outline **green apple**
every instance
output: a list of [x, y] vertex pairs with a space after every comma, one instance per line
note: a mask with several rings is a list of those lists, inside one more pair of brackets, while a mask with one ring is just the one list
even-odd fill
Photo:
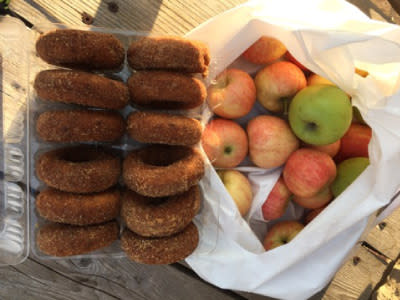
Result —
[[296, 136], [303, 141], [309, 144], [316, 145], [324, 145], [333, 143], [341, 138], [349, 128], [352, 120], [352, 106], [350, 101], [348, 95], [339, 88], [335, 86], [327, 85], [312, 85], [303, 89], [294, 96], [289, 108], [289, 122], [292, 129]]
[[337, 167], [337, 175], [334, 181], [331, 186], [331, 190], [335, 198], [336, 197], [339, 196], [366, 168], [369, 164], [369, 159], [364, 157], [356, 157], [352, 158], [342, 161]]

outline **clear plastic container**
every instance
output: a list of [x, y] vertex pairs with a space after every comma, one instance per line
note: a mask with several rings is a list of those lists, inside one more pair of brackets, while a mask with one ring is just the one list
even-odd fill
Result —
[[[46, 186], [37, 177], [35, 171], [35, 161], [40, 154], [48, 150], [73, 144], [46, 143], [40, 140], [35, 131], [35, 121], [40, 113], [47, 110], [83, 108], [76, 105], [45, 101], [38, 98], [33, 88], [33, 83], [37, 73], [46, 69], [55, 69], [60, 67], [47, 64], [36, 55], [35, 43], [40, 34], [58, 28], [66, 28], [97, 31], [113, 34], [121, 41], [126, 50], [132, 41], [148, 34], [141, 32], [136, 32], [86, 26], [77, 26], [71, 27], [59, 24], [42, 24], [29, 29], [16, 19], [6, 17], [1, 19], [0, 34], [0, 50], [3, 57], [7, 55], [7, 63], [18, 65], [19, 72], [16, 79], [2, 78], [7, 82], [15, 82], [15, 86], [23, 89], [20, 100], [14, 98], [15, 91], [3, 92], [2, 118], [1, 123], [3, 135], [2, 140], [3, 146], [0, 150], [0, 160], [1, 171], [4, 175], [1, 182], [0, 197], [0, 264], [7, 265], [21, 263], [30, 253], [43, 259], [55, 259], [60, 258], [46, 255], [38, 249], [35, 238], [37, 231], [46, 221], [36, 214], [35, 203], [36, 194]], [[108, 247], [90, 253], [69, 258], [123, 257], [124, 255], [117, 241]], [[122, 158], [131, 150], [142, 146], [126, 135], [120, 140], [112, 144], [100, 143], [106, 147], [118, 150]], [[132, 72], [125, 61], [122, 69], [112, 72], [96, 72], [112, 78], [117, 78], [126, 82]], [[198, 119], [204, 123], [204, 106], [188, 111], [174, 111], [175, 114], [184, 114]], [[199, 230], [201, 238], [203, 221], [200, 213], [194, 220]], [[128, 106], [119, 112], [125, 117], [136, 108]], [[5, 116], [13, 116], [13, 120], [4, 120]], [[209, 251], [210, 249], [202, 247], [202, 251]], [[19, 103], [18, 107], [14, 105], [15, 101]], [[122, 232], [124, 225], [120, 222]]]

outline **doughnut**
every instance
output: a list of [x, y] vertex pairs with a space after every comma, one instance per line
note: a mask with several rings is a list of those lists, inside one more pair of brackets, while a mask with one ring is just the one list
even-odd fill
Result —
[[207, 91], [202, 81], [196, 78], [184, 74], [162, 71], [142, 71], [138, 72], [134, 72], [128, 80], [128, 87], [132, 104], [146, 108], [165, 109], [189, 109], [194, 108], [204, 103], [207, 95]]
[[41, 35], [36, 42], [36, 51], [39, 57], [49, 64], [74, 68], [101, 70], [116, 69], [120, 68], [124, 61], [125, 53], [123, 45], [116, 37], [111, 34], [89, 31], [66, 29], [57, 29]]
[[65, 143], [70, 142], [110, 142], [118, 140], [123, 136], [125, 129], [125, 122], [123, 118], [118, 112], [112, 111], [78, 110], [60, 110], [58, 111], [47, 111], [40, 114], [36, 123], [36, 130], [40, 139], [47, 142], [61, 142]]
[[129, 92], [127, 86], [122, 82], [106, 78], [102, 76], [86, 72], [80, 71], [57, 69], [45, 70], [38, 73], [34, 82], [34, 88], [41, 99], [61, 102], [108, 109], [122, 109], [129, 103]]
[[198, 120], [184, 116], [173, 115], [165, 113], [147, 112], [141, 112], [137, 111], [129, 114], [127, 121], [127, 131], [130, 136], [137, 141], [145, 143], [164, 144], [173, 145], [192, 146], [200, 141], [202, 132], [202, 125]]
[[184, 146], [151, 145], [144, 148], [138, 149], [130, 152], [123, 162], [123, 176], [124, 182], [128, 188], [142, 195], [150, 197], [162, 197], [174, 195], [187, 191], [191, 187], [197, 184], [204, 174], [204, 162], [200, 152], [193, 148]]
[[138, 235], [129, 230], [124, 230], [121, 239], [121, 247], [130, 259], [136, 262], [146, 264], [171, 264], [184, 259], [192, 253], [197, 247], [199, 240], [199, 234], [196, 226], [191, 222], [184, 230], [174, 235], [167, 237], [157, 237], [159, 238], [143, 237]]
[[36, 171], [38, 178], [49, 186], [62, 191], [74, 193], [91, 193], [104, 191], [113, 186], [118, 182], [121, 171], [121, 163], [119, 157], [107, 152], [103, 149], [81, 145], [72, 147], [55, 149], [44, 153], [38, 159], [36, 165]]
[[76, 225], [84, 225], [97, 224], [112, 220], [118, 217], [121, 205], [121, 199], [119, 190], [113, 189], [98, 193], [88, 194], [78, 194], [60, 191], [52, 188], [47, 188], [40, 192], [36, 199], [36, 208], [39, 215], [47, 220], [54, 222]]
[[40, 251], [48, 255], [59, 257], [79, 255], [87, 253], [108, 246], [118, 239], [119, 233], [119, 227], [116, 221], [112, 221], [107, 223], [97, 225], [81, 226], [67, 225], [69, 224], [50, 223], [46, 224], [39, 229], [36, 236], [36, 242]]
[[122, 202], [121, 215], [127, 227], [132, 231], [141, 236], [152, 237], [156, 237], [169, 236], [183, 230], [192, 220], [198, 212], [200, 208], [200, 188], [196, 185], [191, 188], [187, 191], [181, 194], [162, 198], [152, 198], [140, 195], [132, 191], [128, 190], [124, 193]]
[[136, 70], [148, 70], [161, 69], [172, 70], [181, 72], [196, 73], [201, 73], [206, 74], [208, 70], [208, 66], [210, 62], [209, 50], [204, 43], [197, 41], [190, 40], [180, 37], [172, 37], [161, 36], [159, 37], [144, 37], [136, 41], [132, 42], [128, 49], [127, 56], [128, 63], [130, 67]]

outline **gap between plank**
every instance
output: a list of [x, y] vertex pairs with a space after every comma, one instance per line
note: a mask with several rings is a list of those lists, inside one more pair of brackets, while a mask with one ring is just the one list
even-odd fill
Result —
[[90, 285], [85, 284], [79, 281], [69, 277], [61, 272], [58, 271], [30, 257], [28, 257], [28, 259], [33, 261], [34, 262], [51, 271], [73, 282], [86, 287], [98, 291], [111, 297], [118, 300], [122, 300], [122, 299], [101, 289], [94, 287]]
[[372, 295], [374, 295], [380, 287], [386, 284], [388, 279], [388, 277], [391, 273], [396, 263], [400, 258], [400, 252], [397, 257], [392, 261], [391, 261], [386, 269], [383, 273], [381, 279], [375, 286], [371, 293], [371, 298], [372, 300]]
[[17, 13], [14, 12], [10, 10], [8, 10], [7, 13], [7, 15], [14, 17], [22, 21], [27, 27], [32, 28], [34, 25], [26, 19], [21, 16]]
[[363, 241], [361, 245], [362, 246], [368, 251], [374, 255], [377, 259], [387, 264], [393, 263], [392, 262], [392, 260], [387, 256], [374, 247], [368, 243], [364, 241]]

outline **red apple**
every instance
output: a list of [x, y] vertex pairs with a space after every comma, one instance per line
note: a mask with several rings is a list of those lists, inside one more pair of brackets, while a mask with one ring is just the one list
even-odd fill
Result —
[[243, 216], [247, 214], [251, 206], [253, 197], [252, 189], [249, 181], [245, 175], [240, 172], [236, 170], [219, 170], [217, 172], [220, 178], [228, 192], [231, 196], [235, 203], [241, 215]]
[[251, 119], [247, 126], [247, 132], [249, 140], [249, 152], [251, 161], [257, 166], [264, 168], [274, 168], [283, 165], [286, 161], [291, 153], [299, 148], [299, 142], [296, 136], [294, 135], [286, 121], [277, 117], [268, 115], [261, 115]]
[[286, 59], [292, 63], [293, 63], [297, 66], [304, 72], [309, 72], [309, 69], [307, 68], [302, 64], [288, 51], [287, 51], [285, 55], [285, 59]]
[[243, 128], [233, 121], [222, 119], [214, 119], [208, 124], [204, 130], [202, 138], [202, 147], [210, 161], [215, 167], [227, 168], [236, 167], [244, 159], [247, 154], [248, 148], [248, 142], [246, 134]]
[[283, 172], [283, 176], [286, 184], [289, 189], [293, 194], [303, 198], [307, 198], [315, 196], [321, 190], [332, 183], [336, 175], [336, 166], [332, 158], [327, 154], [313, 149], [301, 148], [291, 154], [285, 165]]
[[256, 95], [256, 90], [254, 82], [248, 73], [238, 69], [227, 69], [217, 76], [215, 83], [208, 88], [208, 104], [214, 113], [222, 117], [232, 119], [242, 117], [249, 113], [255, 103]]
[[305, 208], [312, 209], [320, 208], [320, 207], [324, 206], [330, 202], [333, 198], [333, 195], [331, 191], [329, 186], [326, 186], [325, 188], [320, 191], [315, 195], [311, 197], [306, 198], [295, 195], [293, 197], [293, 201], [301, 206]]
[[326, 153], [332, 157], [334, 157], [338, 152], [340, 148], [340, 139], [335, 142], [330, 144], [324, 145], [317, 145], [305, 144], [305, 147], [320, 151]]
[[280, 113], [285, 111], [285, 104], [288, 109], [288, 101], [300, 90], [306, 86], [306, 79], [304, 73], [295, 64], [285, 61], [280, 61], [265, 67], [258, 72], [255, 78], [255, 82], [257, 93], [257, 99], [264, 108], [276, 113]]
[[372, 132], [371, 128], [366, 125], [352, 123], [349, 129], [341, 139], [341, 146], [338, 153], [334, 158], [337, 163], [349, 158], [356, 157], [364, 157], [369, 158], [368, 150], [368, 146], [372, 136]]
[[268, 231], [264, 239], [263, 243], [264, 249], [269, 250], [275, 248], [288, 243], [304, 228], [304, 225], [296, 221], [283, 221], [273, 225]]
[[307, 213], [305, 217], [305, 223], [306, 225], [311, 222], [314, 218], [318, 216], [320, 212], [321, 212], [327, 207], [325, 206], [315, 209], [312, 210]]
[[286, 51], [285, 45], [278, 40], [274, 38], [266, 36], [262, 36], [242, 54], [243, 58], [255, 64], [267, 64], [272, 62], [278, 59], [284, 55]]
[[274, 220], [280, 218], [284, 214], [292, 194], [286, 186], [282, 177], [282, 175], [275, 184], [268, 196], [266, 200], [262, 206], [262, 210], [263, 216], [265, 220]]

